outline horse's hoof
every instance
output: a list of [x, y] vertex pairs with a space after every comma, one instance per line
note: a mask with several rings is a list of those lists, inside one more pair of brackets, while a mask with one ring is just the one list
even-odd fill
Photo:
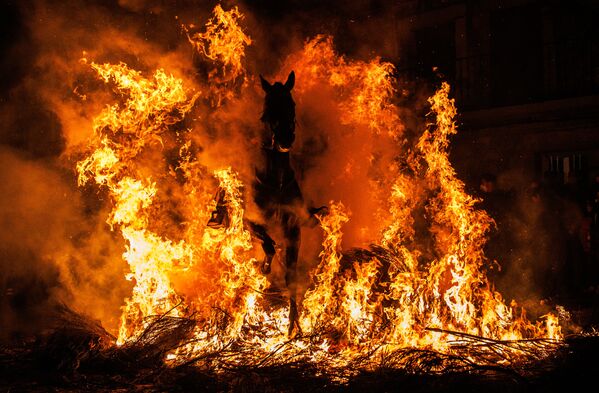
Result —
[[309, 215], [308, 224], [311, 228], [312, 227], [316, 226], [320, 220], [321, 220], [329, 214], [329, 210], [327, 206], [325, 206], [327, 205], [316, 208], [312, 208], [308, 209]]
[[271, 270], [271, 264], [272, 258], [270, 258], [266, 257], [261, 266], [261, 272], [265, 275], [266, 275], [270, 274]]
[[266, 275], [270, 274], [271, 270], [271, 269], [270, 265], [265, 265], [264, 263], [261, 267], [261, 270], [262, 274]]
[[328, 206], [325, 205], [317, 208], [313, 208], [309, 209], [309, 213], [313, 216], [323, 217], [328, 215], [329, 213], [329, 211]]
[[288, 339], [294, 339], [300, 337], [302, 333], [301, 329], [298, 323], [296, 322], [290, 322], [289, 328], [288, 331]]

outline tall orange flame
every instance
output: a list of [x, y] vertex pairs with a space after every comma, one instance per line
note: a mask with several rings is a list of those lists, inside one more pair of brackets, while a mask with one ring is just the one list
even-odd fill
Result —
[[[77, 164], [80, 186], [92, 181], [107, 191], [113, 206], [107, 221], [113, 230], [119, 230], [127, 244], [123, 257], [130, 269], [127, 278], [135, 282], [131, 297], [125, 300], [118, 340], [122, 344], [135, 338], [148, 326], [148, 317], [166, 313], [198, 319], [193, 342], [168, 355], [170, 359], [180, 359], [235, 344], [240, 349], [230, 361], [245, 361], [268, 354], [272, 362], [302, 356], [325, 365], [344, 365], [362, 355], [413, 347], [452, 352], [451, 342], [461, 333], [499, 340], [534, 338], [561, 339], [561, 331], [556, 317], [550, 314], [538, 323], [529, 322], [516, 306], [508, 306], [486, 277], [483, 248], [491, 221], [486, 212], [476, 209], [476, 200], [467, 194], [448, 158], [449, 137], [456, 133], [454, 100], [449, 98], [450, 86], [445, 82], [429, 100], [432, 121], [409, 153], [405, 148], [398, 108], [392, 103], [394, 93], [393, 66], [378, 59], [367, 62], [348, 60], [334, 51], [331, 37], [318, 36], [287, 61], [298, 73], [298, 95], [305, 94], [319, 80], [338, 93], [342, 124], [356, 126], [355, 131], [386, 135], [397, 147], [396, 155], [405, 162], [405, 169], [396, 165], [388, 170], [386, 178], [373, 185], [376, 197], [382, 199], [378, 211], [386, 224], [372, 249], [345, 253], [342, 247], [343, 227], [351, 217], [342, 201], [330, 203], [328, 216], [318, 218], [324, 235], [320, 259], [301, 303], [300, 324], [305, 336], [287, 341], [287, 306], [274, 306], [265, 294], [269, 282], [259, 271], [256, 260], [259, 254], [244, 223], [246, 191], [237, 171], [232, 168], [211, 168], [192, 152], [190, 138], [168, 139], [178, 150], [177, 168], [168, 165], [164, 160], [165, 139], [193, 108], [198, 96], [185, 88], [182, 80], [158, 69], [150, 79], [122, 64], [90, 64], [101, 80], [112, 85], [122, 102], [106, 107], [94, 120], [95, 139], [90, 143], [88, 156]], [[233, 79], [245, 74], [242, 61], [245, 46], [252, 43], [236, 22], [243, 17], [236, 7], [227, 13], [218, 5], [205, 33], [187, 36], [195, 47], [224, 68], [223, 74]], [[213, 189], [222, 189], [230, 223], [224, 228], [209, 228], [205, 225], [214, 206]], [[161, 216], [169, 211], [169, 195], [165, 191], [167, 184], [179, 198], [182, 219], [175, 236]], [[415, 235], [415, 211], [423, 206], [429, 221], [428, 234], [432, 241], [428, 245], [419, 244]], [[234, 96], [236, 90], [218, 78], [207, 82]], [[173, 172], [178, 172], [183, 178], [172, 182]]]
[[209, 73], [211, 91], [216, 96], [217, 106], [221, 103], [223, 99], [232, 97], [231, 84], [241, 77], [245, 77], [245, 69], [242, 61], [245, 56], [245, 47], [252, 44], [252, 40], [242, 29], [238, 22], [245, 17], [236, 6], [227, 12], [218, 4], [213, 11], [213, 18], [206, 23], [204, 32], [190, 32], [196, 26], [192, 25], [183, 26], [189, 41], [198, 53], [215, 62], [218, 66]]
[[107, 188], [115, 205], [107, 221], [112, 228], [118, 227], [127, 243], [127, 250], [122, 256], [128, 263], [131, 271], [126, 277], [135, 282], [133, 296], [126, 301], [118, 341], [122, 343], [133, 337], [145, 327], [143, 320], [147, 316], [169, 312], [180, 300], [171, 286], [169, 275], [174, 263], [190, 258], [190, 250], [182, 243], [175, 243], [148, 229], [149, 210], [156, 193], [156, 184], [137, 167], [133, 165], [147, 146], [161, 142], [161, 134], [171, 125], [181, 120], [191, 108], [197, 96], [189, 98], [182, 85], [182, 81], [166, 74], [163, 70], [157, 70], [152, 80], [144, 78], [140, 73], [130, 69], [124, 64], [113, 65], [92, 63], [91, 66], [105, 82], [113, 82], [117, 92], [125, 97], [125, 103], [109, 106], [94, 119], [95, 142], [96, 148], [89, 157], [78, 163], [79, 184], [83, 185], [93, 178], [97, 184]]

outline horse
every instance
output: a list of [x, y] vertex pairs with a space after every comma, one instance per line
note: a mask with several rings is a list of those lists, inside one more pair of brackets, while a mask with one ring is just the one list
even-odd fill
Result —
[[[296, 299], [297, 295], [295, 285], [301, 235], [301, 226], [308, 220], [314, 221], [316, 216], [326, 214], [328, 209], [325, 205], [318, 208], [306, 208], [301, 190], [291, 163], [290, 152], [295, 139], [295, 103], [291, 94], [295, 81], [295, 73], [291, 71], [285, 83], [277, 82], [271, 84], [260, 75], [261, 86], [265, 94], [263, 112], [261, 118], [271, 138], [262, 146], [263, 167], [256, 169], [253, 185], [253, 198], [262, 215], [266, 225], [247, 220], [247, 226], [253, 236], [261, 242], [264, 258], [261, 264], [261, 272], [267, 276], [271, 270], [271, 264], [276, 252], [276, 244], [265, 228], [275, 226], [281, 229], [284, 239], [283, 249], [285, 270], [285, 282], [289, 295], [289, 321], [288, 336], [293, 337], [301, 332], [299, 325]], [[217, 195], [217, 206], [207, 226], [216, 227], [226, 225], [226, 208], [222, 193]]]

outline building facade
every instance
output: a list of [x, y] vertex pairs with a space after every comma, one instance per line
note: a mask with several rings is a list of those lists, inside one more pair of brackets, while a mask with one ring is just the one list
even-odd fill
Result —
[[401, 75], [413, 79], [434, 80], [440, 74], [452, 84], [460, 114], [460, 135], [454, 140], [453, 153], [458, 171], [467, 179], [474, 180], [483, 173], [510, 174], [517, 172], [521, 178], [537, 179], [555, 187], [566, 184], [587, 185], [599, 172], [599, 22], [599, 1], [470, 0], [408, 0], [395, 3], [397, 33], [398, 69]]

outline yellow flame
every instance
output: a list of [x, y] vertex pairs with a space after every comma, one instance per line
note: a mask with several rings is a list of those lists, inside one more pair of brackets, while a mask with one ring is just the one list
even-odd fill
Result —
[[245, 83], [245, 70], [243, 66], [243, 59], [245, 55], [245, 48], [253, 43], [251, 38], [244, 32], [238, 22], [245, 17], [236, 6], [227, 12], [218, 4], [213, 11], [213, 18], [206, 23], [204, 32], [198, 32], [192, 33], [193, 25], [183, 26], [189, 41], [196, 51], [214, 62], [216, 67], [209, 74], [211, 92], [215, 98], [217, 107], [224, 99], [233, 97], [233, 90], [231, 84], [243, 75]]
[[303, 305], [304, 310], [301, 322], [303, 330], [307, 331], [320, 327], [323, 323], [327, 323], [329, 318], [335, 318], [335, 314], [336, 290], [338, 284], [335, 280], [340, 269], [341, 251], [341, 239], [342, 235], [341, 226], [350, 219], [345, 212], [342, 204], [331, 203], [329, 207], [330, 213], [325, 217], [319, 220], [325, 234], [323, 242], [323, 250], [320, 254], [321, 262], [313, 275], [313, 289], [307, 291], [304, 298]]

